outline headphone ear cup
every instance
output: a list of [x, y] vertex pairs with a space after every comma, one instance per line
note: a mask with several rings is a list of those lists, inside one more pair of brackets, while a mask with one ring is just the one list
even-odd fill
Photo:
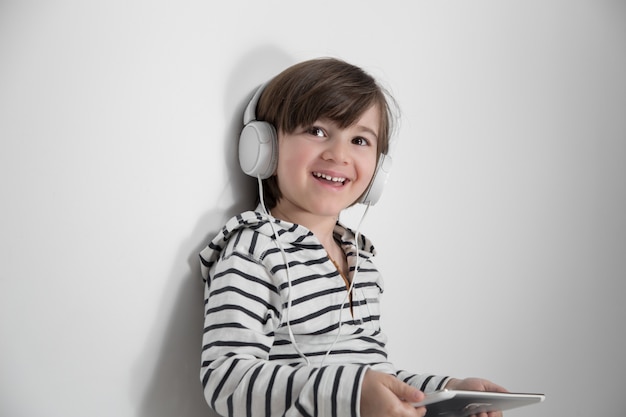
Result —
[[265, 179], [273, 175], [276, 169], [278, 149], [277, 142], [277, 136], [275, 128], [269, 123], [261, 121], [252, 121], [245, 125], [240, 135], [238, 152], [240, 165], [244, 173], [253, 177], [259, 177]]
[[368, 188], [358, 202], [364, 204], [374, 205], [377, 203], [381, 196], [388, 178], [392, 165], [392, 160], [391, 156], [385, 154], [381, 154], [373, 177]]

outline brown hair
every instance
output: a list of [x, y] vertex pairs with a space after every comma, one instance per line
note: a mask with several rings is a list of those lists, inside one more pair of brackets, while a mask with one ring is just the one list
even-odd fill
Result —
[[[360, 68], [335, 58], [318, 58], [293, 65], [279, 74], [268, 83], [259, 100], [256, 111], [257, 120], [262, 120], [271, 123], [278, 132], [292, 133], [299, 127], [310, 125], [320, 119], [330, 119], [343, 128], [353, 125], [372, 105], [378, 105], [380, 112], [380, 131], [378, 135], [377, 157], [382, 153], [387, 153], [394, 119], [390, 102], [392, 98], [376, 81], [373, 77]], [[275, 175], [264, 181], [264, 200], [268, 209], [274, 208], [282, 196]]]

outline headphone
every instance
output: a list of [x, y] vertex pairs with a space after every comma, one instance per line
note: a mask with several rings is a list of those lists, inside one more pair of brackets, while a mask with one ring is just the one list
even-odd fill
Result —
[[[260, 97], [267, 83], [263, 83], [255, 92], [243, 113], [243, 128], [240, 135], [238, 152], [240, 165], [243, 172], [255, 178], [266, 179], [273, 175], [277, 167], [278, 155], [278, 139], [275, 127], [268, 122], [256, 120], [256, 108]], [[382, 194], [385, 185], [392, 165], [392, 159], [389, 155], [381, 153], [372, 179], [368, 187], [358, 202], [367, 205], [374, 205], [379, 199]]]

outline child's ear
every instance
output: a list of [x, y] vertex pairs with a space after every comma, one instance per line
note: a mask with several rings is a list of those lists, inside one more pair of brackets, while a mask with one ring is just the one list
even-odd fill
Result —
[[379, 158], [375, 172], [369, 186], [361, 197], [358, 202], [367, 205], [375, 205], [381, 196], [388, 178], [392, 165], [392, 159], [389, 155], [382, 153]]

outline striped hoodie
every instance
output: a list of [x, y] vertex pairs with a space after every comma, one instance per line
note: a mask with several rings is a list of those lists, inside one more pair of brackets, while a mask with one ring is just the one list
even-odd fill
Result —
[[218, 234], [200, 254], [202, 276], [205, 283], [205, 315], [201, 359], [201, 380], [206, 400], [210, 407], [222, 416], [343, 416], [359, 416], [361, 383], [366, 369], [372, 369], [392, 374], [427, 393], [442, 387], [447, 378], [433, 375], [419, 375], [395, 370], [387, 358], [385, 334], [381, 333], [379, 300], [383, 289], [382, 278], [371, 260], [376, 251], [368, 239], [360, 234], [357, 260], [355, 234], [337, 222], [333, 234], [346, 253], [351, 277], [359, 264], [352, 296], [349, 302], [345, 282], [316, 236], [305, 227], [261, 215], [260, 207], [231, 218]]

